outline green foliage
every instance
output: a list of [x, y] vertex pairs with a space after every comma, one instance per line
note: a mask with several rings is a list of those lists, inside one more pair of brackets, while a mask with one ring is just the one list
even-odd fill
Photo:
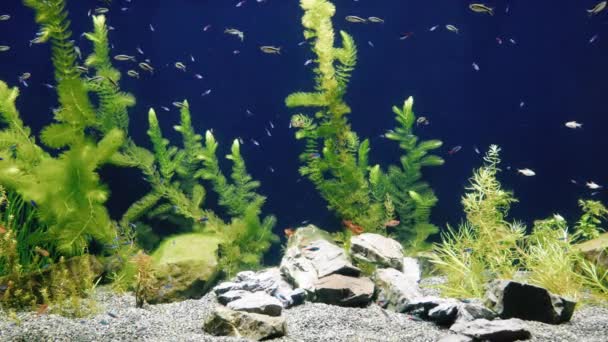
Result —
[[[220, 260], [224, 271], [231, 274], [243, 269], [259, 266], [263, 254], [277, 238], [271, 233], [276, 220], [272, 215], [260, 220], [261, 208], [266, 199], [257, 192], [260, 184], [248, 174], [237, 139], [233, 142], [230, 154], [226, 156], [232, 163], [232, 171], [228, 179], [220, 168], [217, 151], [219, 145], [210, 131], [206, 131], [204, 144], [200, 135], [196, 134], [192, 126], [189, 105], [185, 100], [181, 110], [180, 124], [174, 127], [182, 136], [183, 144], [181, 148], [171, 146], [169, 141], [164, 138], [155, 112], [150, 109], [148, 134], [153, 144], [154, 158], [149, 158], [143, 151], [137, 151], [134, 146], [126, 157], [140, 167], [152, 187], [152, 191], [132, 205], [121, 221], [121, 226], [126, 226], [146, 213], [148, 217], [179, 217], [186, 220], [195, 231], [204, 231], [217, 234], [224, 242], [221, 247], [222, 253]], [[204, 181], [209, 182], [214, 191], [218, 194], [219, 203], [232, 218], [231, 224], [226, 224], [212, 212], [203, 208], [205, 195]]]
[[447, 282], [441, 287], [446, 295], [456, 295], [462, 297], [480, 297], [483, 293], [484, 287], [487, 281], [497, 278], [512, 278], [518, 268], [515, 262], [521, 254], [521, 242], [525, 233], [525, 227], [521, 224], [516, 222], [510, 223], [505, 220], [511, 203], [516, 201], [511, 192], [503, 190], [497, 178], [500, 163], [498, 146], [492, 145], [484, 158], [485, 164], [475, 171], [462, 201], [467, 218], [467, 222], [462, 224], [457, 231], [450, 228], [443, 235], [443, 242], [435, 246], [431, 259], [438, 269], [447, 276]]
[[352, 111], [343, 98], [357, 61], [357, 49], [353, 38], [346, 32], [340, 31], [342, 46], [335, 47], [335, 35], [331, 20], [336, 11], [334, 5], [326, 0], [301, 0], [301, 6], [305, 11], [302, 21], [304, 28], [304, 37], [311, 42], [312, 51], [316, 54], [315, 89], [311, 92], [297, 92], [288, 96], [285, 101], [289, 108], [297, 107], [316, 108], [315, 118], [302, 114], [292, 116], [291, 126], [297, 129], [296, 138], [305, 140], [305, 149], [300, 158], [304, 165], [300, 169], [300, 173], [310, 179], [327, 202], [329, 209], [335, 211], [340, 218], [355, 222], [369, 232], [384, 232], [386, 221], [398, 217], [402, 223], [396, 228], [397, 237], [407, 246], [413, 249], [422, 249], [426, 247], [425, 239], [437, 231], [437, 227], [429, 223], [430, 210], [438, 200], [428, 185], [421, 181], [421, 167], [442, 165], [444, 160], [428, 152], [441, 146], [441, 142], [436, 140], [419, 142], [412, 129], [416, 120], [412, 108], [413, 102], [411, 98], [406, 101], [403, 109], [393, 108], [400, 126], [395, 131], [387, 134], [390, 139], [398, 141], [405, 154], [401, 157], [401, 166], [391, 166], [384, 173], [378, 165], [370, 167], [369, 162], [370, 145], [366, 138], [363, 142], [351, 128], [345, 115]]
[[580, 239], [587, 240], [599, 237], [600, 233], [606, 229], [601, 227], [602, 221], [606, 221], [608, 218], [608, 210], [600, 201], [586, 200], [579, 200], [579, 205], [583, 212], [581, 217], [575, 226], [575, 236]]

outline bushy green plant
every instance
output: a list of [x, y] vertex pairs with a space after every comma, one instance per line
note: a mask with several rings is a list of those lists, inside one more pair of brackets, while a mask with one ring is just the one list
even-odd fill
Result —
[[429, 222], [430, 210], [437, 200], [428, 184], [420, 181], [422, 166], [434, 166], [443, 164], [442, 158], [426, 154], [442, 145], [436, 140], [419, 142], [412, 129], [416, 120], [412, 111], [413, 99], [408, 99], [402, 108], [392, 108], [400, 125], [394, 132], [390, 132], [385, 136], [398, 142], [405, 153], [399, 166], [391, 166], [385, 174], [378, 165], [370, 167], [369, 162], [370, 143], [366, 138], [363, 142], [351, 128], [346, 116], [351, 110], [344, 100], [349, 80], [357, 61], [357, 49], [353, 38], [346, 32], [340, 31], [342, 45], [335, 48], [335, 35], [331, 20], [336, 11], [334, 5], [326, 0], [303, 0], [299, 3], [304, 10], [303, 22], [305, 39], [310, 41], [312, 50], [316, 55], [315, 80], [315, 90], [310, 92], [296, 92], [286, 97], [286, 105], [291, 108], [300, 107], [317, 109], [314, 117], [299, 113], [292, 117], [291, 126], [297, 129], [296, 138], [305, 140], [305, 151], [299, 156], [304, 165], [300, 169], [300, 173], [310, 179], [327, 202], [329, 209], [335, 211], [340, 218], [351, 221], [363, 227], [366, 231], [385, 233], [385, 223], [397, 215], [401, 222], [396, 229], [397, 237], [407, 246], [414, 248], [423, 248], [427, 237], [438, 229]]
[[443, 234], [443, 242], [435, 246], [431, 259], [439, 271], [446, 275], [448, 281], [441, 287], [446, 295], [456, 295], [462, 297], [480, 297], [483, 293], [484, 286], [489, 280], [497, 278], [512, 278], [519, 267], [516, 262], [521, 252], [521, 242], [525, 233], [525, 227], [520, 223], [506, 221], [506, 216], [511, 204], [516, 201], [511, 192], [503, 190], [501, 185], [497, 178], [500, 163], [499, 154], [500, 150], [498, 146], [492, 145], [484, 158], [485, 164], [475, 171], [462, 201], [467, 220], [456, 230], [449, 228], [447, 232]]
[[579, 205], [583, 213], [575, 226], [575, 238], [583, 240], [587, 240], [599, 237], [601, 232], [605, 231], [605, 228], [601, 227], [602, 222], [608, 220], [608, 210], [600, 201], [588, 200], [583, 200], [579, 200]]

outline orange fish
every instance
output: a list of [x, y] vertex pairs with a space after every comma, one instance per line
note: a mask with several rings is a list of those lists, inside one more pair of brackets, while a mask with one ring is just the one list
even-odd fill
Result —
[[400, 224], [400, 222], [399, 220], [391, 219], [392, 220], [388, 220], [384, 225], [386, 227], [395, 227]]
[[291, 228], [288, 228], [284, 229], [284, 231], [285, 236], [289, 239], [292, 235], [293, 236], [295, 232], [295, 230]]
[[0, 224], [0, 234], [4, 234], [8, 231], [7, 230], [4, 226]]
[[49, 257], [50, 255], [49, 251], [46, 250], [37, 246], [34, 249], [35, 252], [44, 257]]
[[364, 232], [364, 228], [359, 225], [356, 224], [349, 220], [343, 220], [342, 222], [346, 227], [346, 228], [350, 230], [353, 234], [358, 235]]
[[41, 304], [38, 309], [37, 308], [36, 314], [39, 315], [45, 314], [48, 310], [48, 304], [44, 303], [46, 304]]

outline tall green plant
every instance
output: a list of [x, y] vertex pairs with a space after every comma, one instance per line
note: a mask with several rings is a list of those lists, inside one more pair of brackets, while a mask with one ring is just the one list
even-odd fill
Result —
[[399, 127], [386, 135], [391, 139], [398, 141], [404, 152], [400, 166], [390, 166], [387, 172], [383, 172], [379, 165], [369, 166], [370, 143], [366, 138], [363, 142], [351, 128], [346, 116], [352, 111], [344, 99], [349, 80], [357, 62], [357, 50], [353, 38], [346, 32], [340, 30], [341, 46], [335, 47], [335, 35], [331, 20], [336, 11], [334, 5], [326, 0], [302, 0], [304, 36], [311, 44], [312, 51], [316, 54], [315, 81], [315, 91], [293, 93], [286, 98], [286, 105], [291, 108], [300, 107], [316, 109], [314, 117], [299, 113], [292, 117], [291, 126], [297, 129], [296, 138], [305, 140], [305, 151], [299, 156], [304, 165], [300, 169], [300, 173], [310, 179], [327, 202], [329, 209], [335, 211], [340, 218], [352, 221], [370, 232], [385, 232], [385, 223], [397, 216], [401, 222], [397, 228], [397, 236], [405, 244], [414, 248], [423, 248], [427, 237], [438, 229], [429, 222], [430, 210], [437, 200], [429, 186], [420, 180], [422, 167], [442, 165], [443, 159], [427, 154], [442, 145], [436, 140], [419, 142], [413, 131], [415, 117], [412, 111], [413, 99], [408, 99], [402, 109], [394, 108]]

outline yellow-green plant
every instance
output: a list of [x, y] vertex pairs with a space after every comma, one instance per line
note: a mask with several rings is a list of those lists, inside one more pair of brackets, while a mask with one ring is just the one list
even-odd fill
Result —
[[416, 249], [422, 249], [428, 236], [438, 230], [429, 222], [430, 210], [437, 200], [428, 184], [420, 181], [422, 167], [442, 165], [443, 159], [427, 154], [442, 145], [436, 140], [419, 142], [412, 130], [416, 119], [412, 110], [413, 99], [408, 99], [402, 108], [393, 107], [399, 127], [385, 136], [398, 142], [405, 153], [402, 157], [400, 166], [391, 166], [385, 174], [378, 165], [370, 167], [369, 162], [370, 143], [367, 139], [361, 141], [358, 136], [351, 128], [346, 117], [351, 111], [344, 98], [349, 80], [357, 61], [357, 50], [353, 38], [346, 32], [340, 30], [341, 46], [335, 47], [335, 35], [331, 20], [335, 12], [335, 6], [327, 0], [302, 0], [300, 4], [304, 11], [303, 22], [305, 39], [310, 41], [312, 50], [316, 54], [315, 81], [315, 91], [293, 93], [286, 98], [286, 105], [291, 108], [298, 107], [313, 108], [317, 110], [314, 117], [299, 113], [292, 117], [291, 126], [297, 129], [296, 138], [305, 140], [306, 147], [300, 158], [304, 164], [300, 169], [300, 173], [312, 181], [328, 204], [329, 209], [335, 211], [341, 219], [353, 221], [369, 232], [385, 232], [385, 222], [397, 218], [402, 222], [396, 227], [396, 235], [406, 246]]
[[518, 269], [516, 261], [521, 252], [521, 242], [525, 233], [525, 227], [519, 223], [506, 221], [506, 217], [511, 204], [516, 201], [511, 192], [503, 190], [497, 178], [500, 163], [499, 154], [500, 150], [498, 146], [492, 145], [484, 158], [485, 163], [482, 167], [474, 171], [465, 195], [462, 200], [467, 219], [466, 223], [461, 224], [457, 231], [450, 228], [443, 235], [443, 242], [435, 246], [431, 259], [439, 271], [446, 275], [448, 281], [441, 287], [446, 295], [456, 295], [462, 297], [478, 297], [483, 295], [483, 290], [487, 281], [497, 278], [512, 278]]
[[135, 289], [136, 307], [142, 308], [143, 306], [156, 289], [154, 286], [155, 279], [151, 256], [139, 251], [131, 260], [135, 267], [136, 272], [135, 281]]
[[600, 201], [588, 200], [579, 200], [579, 205], [583, 213], [575, 226], [575, 238], [582, 240], [587, 240], [599, 237], [601, 232], [605, 231], [605, 228], [601, 227], [602, 222], [608, 219], [608, 210]]

